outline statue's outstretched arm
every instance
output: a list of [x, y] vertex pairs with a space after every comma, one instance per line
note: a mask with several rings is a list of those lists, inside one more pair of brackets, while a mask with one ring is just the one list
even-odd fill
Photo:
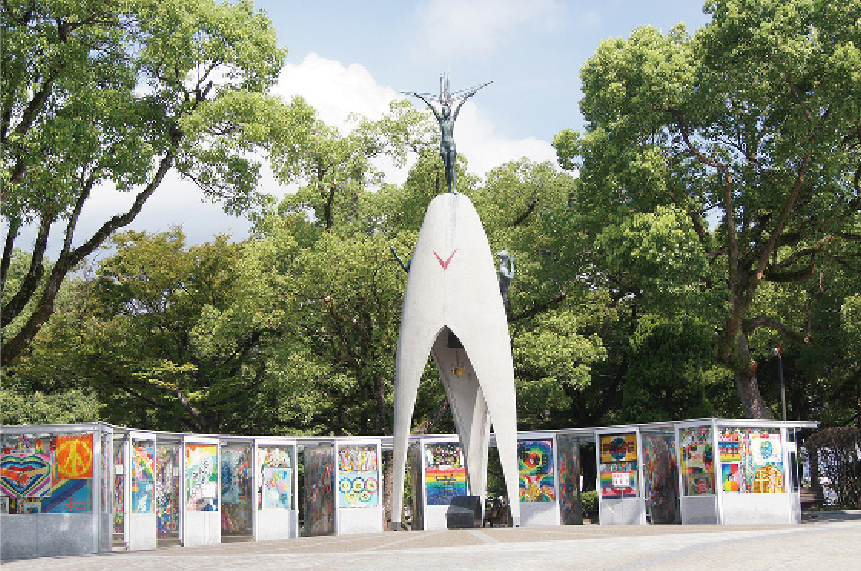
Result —
[[409, 95], [415, 96], [423, 101], [433, 113], [437, 120], [438, 121], [442, 120], [440, 116], [436, 109], [426, 97], [416, 92], [403, 92]]
[[471, 88], [463, 97], [454, 111], [452, 116], [454, 121], [458, 115], [461, 108], [468, 98], [472, 97], [478, 91], [484, 87], [492, 83], [492, 81], [490, 81], [475, 87]]

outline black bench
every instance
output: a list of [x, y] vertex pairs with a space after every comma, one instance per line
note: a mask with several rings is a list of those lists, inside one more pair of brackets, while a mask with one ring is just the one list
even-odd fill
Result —
[[804, 511], [817, 511], [821, 510], [824, 504], [824, 496], [821, 488], [817, 489], [810, 487], [800, 487], [800, 499], [801, 509]]

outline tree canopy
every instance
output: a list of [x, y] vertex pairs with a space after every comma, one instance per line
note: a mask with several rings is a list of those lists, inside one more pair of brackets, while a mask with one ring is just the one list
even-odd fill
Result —
[[[211, 0], [129, 0], [52, 2], [5, 1], [2, 5], [2, 113], [0, 119], [2, 214], [8, 225], [0, 271], [0, 287], [3, 293], [3, 361], [19, 357], [52, 313], [54, 300], [66, 275], [118, 230], [132, 222], [172, 168], [196, 183], [231, 212], [245, 212], [256, 200], [257, 166], [248, 151], [266, 144], [274, 132], [295, 122], [290, 114], [280, 112], [281, 102], [264, 94], [279, 73], [285, 52], [278, 48], [270, 20], [253, 9], [252, 2], [222, 3]], [[133, 194], [132, 206], [105, 221], [90, 237], [77, 234], [79, 215], [97, 185]], [[7, 291], [7, 276], [16, 243], [25, 224], [38, 228], [28, 270], [15, 291]], [[49, 271], [45, 255], [49, 242], [63, 244]]]
[[[355, 115], [346, 131], [325, 124], [302, 98], [283, 103], [264, 93], [281, 64], [269, 23], [247, 4], [137, 1], [93, 4], [42, 4], [31, 13], [18, 3], [4, 2], [4, 66], [18, 66], [4, 92], [4, 216], [10, 222], [3, 262], [3, 423], [102, 419], [143, 428], [253, 434], [386, 434], [391, 428], [395, 352], [406, 276], [400, 262], [409, 259], [427, 207], [446, 184], [432, 116], [398, 101], [378, 120]], [[508, 310], [521, 428], [544, 429], [712, 416], [767, 417], [779, 411], [778, 362], [785, 370], [790, 417], [839, 426], [861, 421], [861, 101], [861, 2], [728, 0], [705, 3], [713, 22], [690, 35], [681, 25], [665, 34], [650, 26], [602, 43], [582, 68], [585, 131], [562, 130], [554, 140], [561, 165], [514, 160], [478, 177], [459, 156], [458, 186], [476, 205], [493, 252], [507, 250], [515, 261]], [[191, 178], [235, 212], [254, 211], [255, 235], [240, 242], [221, 235], [204, 244], [187, 244], [181, 228], [160, 233], [116, 232], [131, 220], [171, 167]], [[97, 183], [136, 193], [137, 202], [80, 245], [74, 230], [80, 206]], [[453, 431], [444, 390], [429, 359], [416, 406], [414, 431]], [[257, 194], [251, 150], [263, 148], [280, 180], [299, 185], [279, 203]], [[404, 184], [388, 184], [378, 159], [411, 165]], [[30, 222], [42, 229], [32, 251], [14, 247], [20, 228]], [[111, 249], [88, 273], [65, 276], [102, 243]], [[64, 247], [56, 261], [46, 260], [48, 233], [63, 226]]]
[[[715, 305], [715, 350], [719, 362], [732, 369], [745, 416], [756, 418], [770, 415], [758, 385], [755, 335], [764, 328], [774, 330], [785, 343], [817, 344], [812, 316], [826, 300], [817, 289], [857, 280], [861, 269], [859, 221], [861, 206], [861, 49], [861, 2], [726, 0], [705, 3], [713, 21], [690, 36], [682, 25], [665, 34], [650, 26], [636, 29], [628, 39], [606, 39], [582, 69], [584, 97], [580, 107], [588, 123], [584, 133], [562, 130], [554, 140], [562, 163], [580, 171], [578, 200], [592, 212], [583, 212], [597, 242], [596, 255], [613, 287], [643, 298], [662, 291], [661, 280], [678, 291], [688, 290]], [[769, 294], [785, 295], [792, 286], [811, 316], [808, 324], [764, 301]]]

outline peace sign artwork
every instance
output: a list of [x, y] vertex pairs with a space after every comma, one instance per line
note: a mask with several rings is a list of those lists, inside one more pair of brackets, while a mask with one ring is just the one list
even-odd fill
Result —
[[64, 479], [92, 478], [93, 466], [93, 434], [88, 435], [66, 436], [57, 436], [56, 449], [55, 453], [56, 471], [55, 479], [59, 480]]

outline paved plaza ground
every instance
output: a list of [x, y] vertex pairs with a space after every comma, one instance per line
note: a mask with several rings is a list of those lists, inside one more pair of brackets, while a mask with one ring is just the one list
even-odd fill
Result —
[[215, 571], [323, 570], [356, 571], [432, 570], [437, 571], [476, 570], [513, 570], [678, 571], [717, 569], [740, 571], [796, 570], [861, 571], [861, 512], [845, 512], [837, 514], [821, 514], [796, 526], [579, 526], [508, 528], [436, 531], [406, 531], [350, 536], [305, 537], [291, 540], [234, 543], [192, 548], [174, 547], [144, 552], [127, 552], [71, 557], [56, 557], [2, 562], [3, 571], [27, 570], [66, 571], [210, 570]]

